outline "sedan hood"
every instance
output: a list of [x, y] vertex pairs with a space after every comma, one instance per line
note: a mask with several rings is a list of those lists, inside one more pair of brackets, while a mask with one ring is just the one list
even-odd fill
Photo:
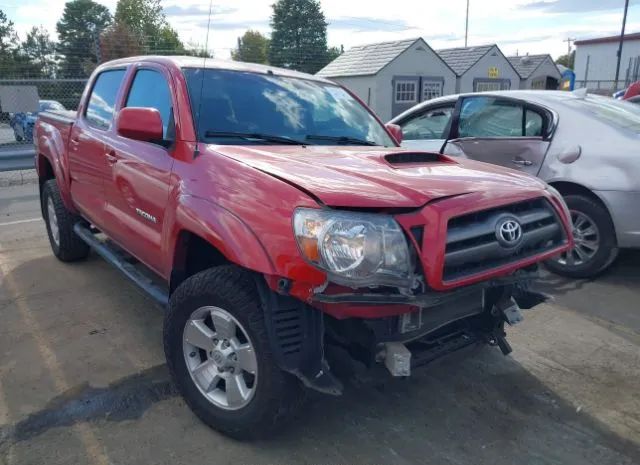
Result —
[[417, 208], [439, 198], [481, 191], [493, 196], [500, 196], [544, 189], [545, 184], [531, 176], [509, 169], [463, 159], [456, 159], [424, 152], [412, 152], [399, 148], [325, 146], [248, 146], [209, 145], [207, 150], [236, 160], [280, 179], [299, 188], [328, 206], [338, 207], [385, 208]]

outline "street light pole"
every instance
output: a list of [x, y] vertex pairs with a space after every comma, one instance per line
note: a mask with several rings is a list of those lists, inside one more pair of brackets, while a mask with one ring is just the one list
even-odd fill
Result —
[[621, 63], [622, 53], [626, 24], [629, 2], [629, 0], [625, 0], [625, 5], [623, 18], [622, 29], [620, 38], [619, 47], [617, 54], [617, 62], [615, 78], [614, 87], [616, 91], [617, 88]]
[[469, 46], [468, 45], [468, 37], [469, 17], [469, 4], [470, 0], [467, 0], [466, 7], [466, 15], [465, 34], [465, 47]]

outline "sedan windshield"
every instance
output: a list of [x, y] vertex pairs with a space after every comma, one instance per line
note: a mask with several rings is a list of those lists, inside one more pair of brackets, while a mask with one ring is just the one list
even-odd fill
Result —
[[198, 128], [198, 137], [200, 141], [219, 144], [289, 144], [294, 143], [314, 145], [364, 145], [395, 146], [385, 129], [364, 106], [339, 86], [306, 79], [228, 70], [185, 68], [184, 72], [187, 82], [195, 124]]

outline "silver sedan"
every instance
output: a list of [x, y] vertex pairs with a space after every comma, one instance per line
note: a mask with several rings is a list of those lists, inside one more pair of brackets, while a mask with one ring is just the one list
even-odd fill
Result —
[[574, 224], [575, 249], [547, 263], [549, 268], [562, 275], [579, 278], [592, 277], [606, 269], [614, 260], [620, 248], [640, 248], [640, 105], [589, 94], [584, 91], [569, 92], [553, 91], [505, 91], [448, 96], [421, 103], [391, 120], [403, 130], [403, 147], [443, 152], [449, 155], [465, 157], [516, 169], [540, 177], [562, 193], [571, 212]]

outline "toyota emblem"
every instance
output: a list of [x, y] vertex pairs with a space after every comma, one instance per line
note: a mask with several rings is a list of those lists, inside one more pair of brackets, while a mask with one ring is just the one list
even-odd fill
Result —
[[496, 228], [496, 237], [499, 243], [504, 247], [511, 248], [516, 246], [522, 241], [522, 226], [514, 217], [508, 217], [498, 221]]

